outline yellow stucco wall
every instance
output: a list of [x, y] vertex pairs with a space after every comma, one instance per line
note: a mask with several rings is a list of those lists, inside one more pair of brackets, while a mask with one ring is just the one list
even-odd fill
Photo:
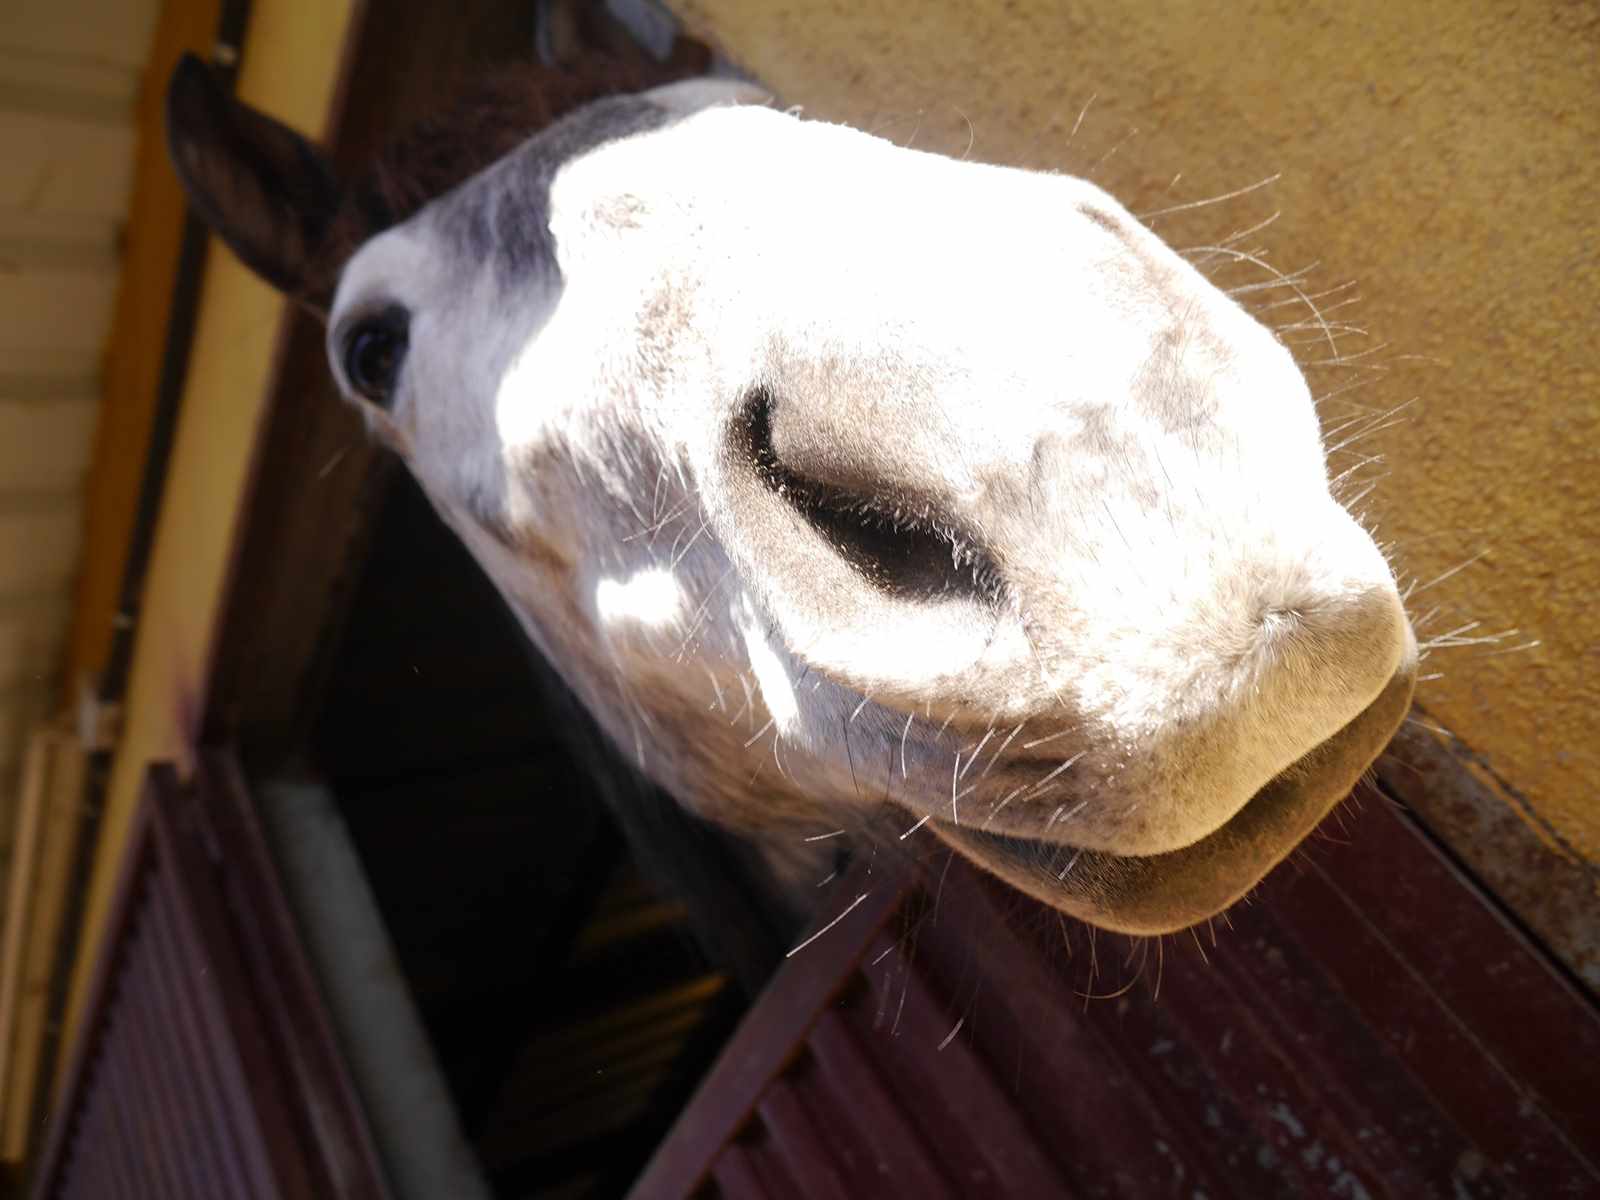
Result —
[[[1337, 420], [1355, 403], [1385, 408], [1417, 398], [1403, 423], [1375, 434], [1363, 447], [1386, 456], [1386, 477], [1364, 507], [1409, 574], [1426, 583], [1486, 548], [1488, 554], [1413, 600], [1414, 616], [1442, 606], [1421, 632], [1438, 635], [1478, 619], [1478, 633], [1520, 628], [1506, 647], [1539, 638], [1539, 648], [1493, 655], [1481, 646], [1431, 655], [1419, 702], [1513, 783], [1557, 834], [1591, 861], [1600, 861], [1600, 605], [1600, 336], [1600, 5], [1365, 1], [1328, 5], [1275, 2], [944, 0], [908, 5], [879, 0], [681, 0], [676, 11], [794, 105], [925, 148], [1089, 175], [1141, 213], [1239, 188], [1281, 171], [1277, 184], [1235, 201], [1163, 219], [1155, 226], [1177, 246], [1209, 244], [1282, 209], [1274, 226], [1241, 242], [1287, 271], [1320, 262], [1313, 286], [1357, 280], [1361, 304], [1337, 314], [1372, 333], [1339, 342], [1346, 354], [1388, 343], [1371, 358], [1386, 368], [1367, 388], [1326, 405]], [[1323, 391], [1352, 371], [1321, 367], [1307, 375]]]
[[[193, 729], [204, 704], [203, 691], [236, 525], [252, 459], [283, 304], [279, 296], [247, 272], [231, 255], [219, 250], [208, 257], [193, 350], [157, 534], [143, 598], [139, 632], [126, 701], [127, 724], [119, 741], [88, 901], [85, 932], [75, 970], [67, 1025], [74, 1028], [112, 893], [145, 768], [153, 759], [188, 761]], [[241, 97], [303, 130], [323, 127], [354, 0], [253, 0], [238, 89]]]

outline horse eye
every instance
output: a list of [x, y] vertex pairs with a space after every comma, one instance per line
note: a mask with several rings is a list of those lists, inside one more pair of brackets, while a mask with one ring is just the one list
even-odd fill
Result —
[[407, 317], [403, 310], [394, 309], [358, 324], [345, 340], [343, 357], [345, 373], [353, 389], [370, 401], [385, 408], [392, 395], [405, 355], [408, 343]]

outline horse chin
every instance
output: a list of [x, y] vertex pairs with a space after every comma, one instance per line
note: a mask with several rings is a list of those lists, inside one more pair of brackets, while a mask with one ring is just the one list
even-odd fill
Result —
[[1220, 828], [1181, 849], [1148, 856], [1122, 855], [989, 832], [932, 819], [929, 825], [941, 840], [984, 869], [1030, 896], [1100, 928], [1132, 934], [1149, 935], [1177, 931], [1216, 915], [1244, 895], [1293, 850], [1353, 787], [1387, 744], [1409, 709], [1417, 675], [1414, 655], [1407, 658], [1377, 697], [1341, 730], [1278, 774]]

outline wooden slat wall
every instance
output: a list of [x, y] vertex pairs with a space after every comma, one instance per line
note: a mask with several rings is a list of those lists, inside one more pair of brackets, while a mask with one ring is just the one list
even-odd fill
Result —
[[127, 219], [122, 245], [122, 274], [113, 304], [110, 337], [105, 347], [101, 413], [85, 500], [83, 568], [77, 582], [76, 605], [67, 653], [66, 678], [73, 683], [98, 675], [108, 656], [132, 523], [145, 462], [167, 334], [169, 310], [184, 222], [185, 201], [166, 154], [162, 109], [165, 82], [181, 52], [208, 52], [217, 27], [221, 0], [165, 0], [143, 67], [127, 150], [131, 179], [127, 192]]
[[[125, 717], [114, 761], [85, 906], [84, 933], [68, 1001], [67, 1030], [75, 1030], [83, 998], [84, 965], [94, 958], [133, 808], [149, 761], [169, 759], [187, 765], [195, 743], [195, 722], [204, 703], [221, 593], [233, 554], [238, 511], [256, 459], [257, 434], [284, 301], [223, 251], [208, 256], [160, 512], [142, 592], [137, 633], [123, 707]], [[236, 88], [243, 99], [314, 132], [326, 114], [343, 51], [353, 0], [252, 0]], [[164, 89], [164, 76], [151, 82]]]
[[[24, 731], [54, 705], [81, 541], [85, 487], [96, 420], [100, 356], [112, 324], [119, 265], [118, 240], [129, 197], [136, 136], [134, 114], [141, 69], [160, 0], [129, 0], [109, 7], [91, 0], [13, 0], [0, 8], [0, 264], [0, 858], [12, 833], [11, 807]], [[138, 458], [139, 446], [123, 445], [122, 452]]]

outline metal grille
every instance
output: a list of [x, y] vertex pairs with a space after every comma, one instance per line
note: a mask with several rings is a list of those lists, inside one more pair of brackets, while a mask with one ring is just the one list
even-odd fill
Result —
[[181, 787], [168, 768], [152, 769], [79, 1044], [35, 1181], [35, 1197], [65, 1200], [132, 1196], [203, 1200], [264, 1200], [275, 1197], [383, 1197], [387, 1194], [365, 1125], [329, 1032], [327, 1020], [239, 778], [225, 760], [207, 758], [193, 787]]
[[844, 883], [845, 918], [794, 956], [746, 1021], [632, 1194], [635, 1200], [687, 1197], [1208, 1197], [1546, 1197], [1600, 1195], [1599, 1015], [1591, 1002], [1500, 915], [1406, 818], [1371, 797], [1348, 846], [1315, 845], [1230, 915], [1231, 929], [1142, 942], [1071, 930], [1051, 912], [1005, 893], [957, 859], [930, 879], [894, 885], [860, 867]]

